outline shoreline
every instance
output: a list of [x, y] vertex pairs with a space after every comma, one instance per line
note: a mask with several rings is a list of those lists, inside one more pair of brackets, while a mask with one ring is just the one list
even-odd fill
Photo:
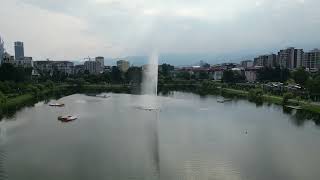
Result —
[[[57, 99], [71, 94], [80, 93], [100, 93], [105, 92], [124, 93], [135, 94], [140, 89], [133, 85], [111, 84], [103, 85], [105, 84], [91, 84], [87, 85], [78, 86], [72, 85], [61, 85], [56, 86], [51, 89], [48, 89], [38, 93], [37, 95], [31, 93], [23, 94], [12, 98], [8, 98], [6, 103], [0, 107], [0, 118], [12, 115], [17, 111], [25, 107], [32, 106], [36, 103], [43, 100]], [[239, 90], [230, 88], [226, 88], [222, 87], [218, 88], [216, 86], [204, 85], [199, 83], [197, 84], [163, 84], [159, 85], [159, 92], [166, 93], [166, 92], [175, 91], [190, 92], [204, 96], [207, 95], [220, 95], [224, 97], [230, 96], [234, 97], [235, 96], [244, 98], [249, 101], [249, 91]], [[290, 105], [299, 106], [303, 110], [314, 113], [320, 114], [320, 105], [315, 104], [304, 101], [299, 101], [295, 99], [289, 99], [286, 106]], [[283, 102], [283, 97], [263, 94], [262, 97], [262, 103], [266, 102], [278, 105], [285, 107], [282, 102]]]

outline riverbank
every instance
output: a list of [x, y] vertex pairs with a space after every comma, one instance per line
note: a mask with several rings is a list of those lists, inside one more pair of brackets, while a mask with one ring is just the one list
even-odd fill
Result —
[[[53, 98], [57, 99], [64, 96], [77, 93], [100, 93], [105, 92], [124, 93], [137, 94], [139, 91], [139, 85], [108, 84], [87, 84], [79, 86], [77, 85], [61, 84], [63, 85], [55, 85], [48, 89], [35, 93], [30, 93], [24, 94], [9, 98], [0, 107], [0, 115], [11, 114], [16, 111], [23, 107], [30, 106], [42, 100], [47, 100]], [[220, 83], [192, 83], [188, 83], [176, 84], [163, 84], [159, 85], [159, 92], [162, 92], [164, 94], [171, 91], [181, 91], [190, 92], [202, 95], [221, 95], [227, 97], [235, 97], [233, 96], [249, 99], [249, 91], [240, 90], [229, 88], [224, 87], [224, 85]], [[304, 110], [319, 114], [320, 114], [320, 105], [304, 101], [299, 101], [295, 99], [290, 99], [286, 105], [299, 106]], [[283, 105], [283, 97], [271, 95], [263, 94], [262, 97], [262, 102], [266, 102], [275, 104], [279, 105]]]
[[247, 99], [253, 102], [260, 103], [266, 102], [275, 104], [283, 106], [298, 106], [307, 111], [314, 113], [320, 114], [320, 105], [315, 103], [309, 102], [303, 100], [293, 99], [295, 98], [289, 99], [284, 105], [284, 99], [282, 96], [278, 96], [267, 94], [261, 90], [260, 94], [257, 94], [261, 97], [257, 98], [258, 101], [253, 100], [249, 96], [250, 89], [244, 90], [235, 89], [231, 88], [226, 84], [218, 82], [211, 82], [207, 81], [201, 82], [180, 81], [178, 82], [174, 82], [162, 84], [159, 86], [160, 91], [166, 92], [178, 90], [176, 91], [183, 91], [190, 92], [202, 95], [221, 95], [225, 97], [229, 97], [231, 98], [235, 96]]
[[[319, 105], [304, 101], [299, 101], [295, 99], [289, 99], [288, 104], [285, 105], [290, 105], [299, 106], [304, 110], [311, 111], [309, 112], [319, 113], [320, 115], [320, 105]], [[273, 103], [279, 105], [283, 105], [283, 97], [279, 96], [268, 95], [264, 94], [262, 97], [265, 102]], [[222, 88], [221, 90], [222, 92], [234, 95], [243, 97], [248, 98], [249, 92], [247, 91], [233, 89], [227, 88]]]
[[52, 99], [57, 99], [69, 95], [77, 93], [99, 93], [103, 92], [126, 93], [131, 93], [131, 87], [127, 85], [115, 84], [88, 84], [79, 86], [75, 85], [65, 84], [56, 84], [51, 87], [32, 93], [32, 92], [14, 96], [6, 98], [4, 102], [0, 104], [0, 116], [9, 116], [14, 114], [18, 110], [24, 107], [32, 106], [36, 103], [40, 101]]

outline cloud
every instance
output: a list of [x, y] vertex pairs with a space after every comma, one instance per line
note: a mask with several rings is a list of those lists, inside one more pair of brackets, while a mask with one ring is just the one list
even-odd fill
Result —
[[4, 0], [0, 8], [0, 19], [1, 35], [10, 41], [19, 40], [24, 40], [27, 47], [34, 56], [60, 58], [74, 58], [99, 55], [110, 56], [144, 55], [156, 49], [161, 53], [207, 53], [218, 54], [232, 52], [245, 52], [249, 53], [267, 51], [288, 46], [304, 46], [308, 44], [319, 45], [320, 37], [316, 36], [317, 31], [320, 27], [320, 14], [317, 9], [320, 4], [317, 0], [199, 0], [72, 0]]

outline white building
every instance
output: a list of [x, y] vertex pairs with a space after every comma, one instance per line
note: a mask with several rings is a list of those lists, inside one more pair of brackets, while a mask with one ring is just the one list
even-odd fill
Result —
[[48, 60], [44, 61], [34, 61], [33, 63], [34, 69], [38, 71], [40, 73], [46, 73], [53, 74], [54, 71], [58, 71], [62, 73], [69, 74], [73, 74], [74, 63], [69, 61], [51, 61]]
[[254, 66], [270, 67], [275, 67], [277, 64], [277, 56], [274, 54], [270, 54], [266, 55], [262, 55], [256, 58], [254, 58]]
[[123, 60], [119, 60], [118, 62], [117, 60], [117, 67], [123, 72], [127, 72], [128, 68], [129, 70], [130, 63], [127, 61]]
[[104, 69], [104, 57], [100, 56], [99, 56], [95, 58], [95, 61], [100, 63], [101, 68]]
[[309, 52], [304, 53], [304, 66], [307, 70], [312, 71], [316, 71], [320, 69], [320, 49], [315, 49]]
[[303, 64], [303, 59], [304, 53], [302, 49], [296, 49], [293, 47], [291, 47], [286, 49], [278, 51], [278, 61], [280, 66], [284, 68], [293, 69], [301, 67]]
[[90, 74], [97, 74], [101, 73], [103, 69], [102, 68], [100, 63], [96, 61], [86, 61], [84, 64], [85, 70], [89, 71]]
[[19, 67], [29, 68], [33, 67], [33, 62], [32, 57], [24, 57], [23, 59], [17, 60], [14, 61], [14, 64]]
[[253, 61], [251, 60], [244, 60], [246, 61], [241, 61], [240, 65], [241, 63], [241, 67], [246, 68], [254, 66], [253, 65]]

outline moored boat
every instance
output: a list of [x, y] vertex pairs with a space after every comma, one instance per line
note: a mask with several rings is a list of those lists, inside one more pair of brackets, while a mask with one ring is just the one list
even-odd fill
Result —
[[66, 104], [60, 103], [50, 103], [49, 106], [58, 107], [62, 107]]
[[69, 115], [67, 116], [59, 116], [58, 119], [59, 120], [63, 122], [68, 122], [73, 121], [79, 118], [77, 116], [73, 116]]

